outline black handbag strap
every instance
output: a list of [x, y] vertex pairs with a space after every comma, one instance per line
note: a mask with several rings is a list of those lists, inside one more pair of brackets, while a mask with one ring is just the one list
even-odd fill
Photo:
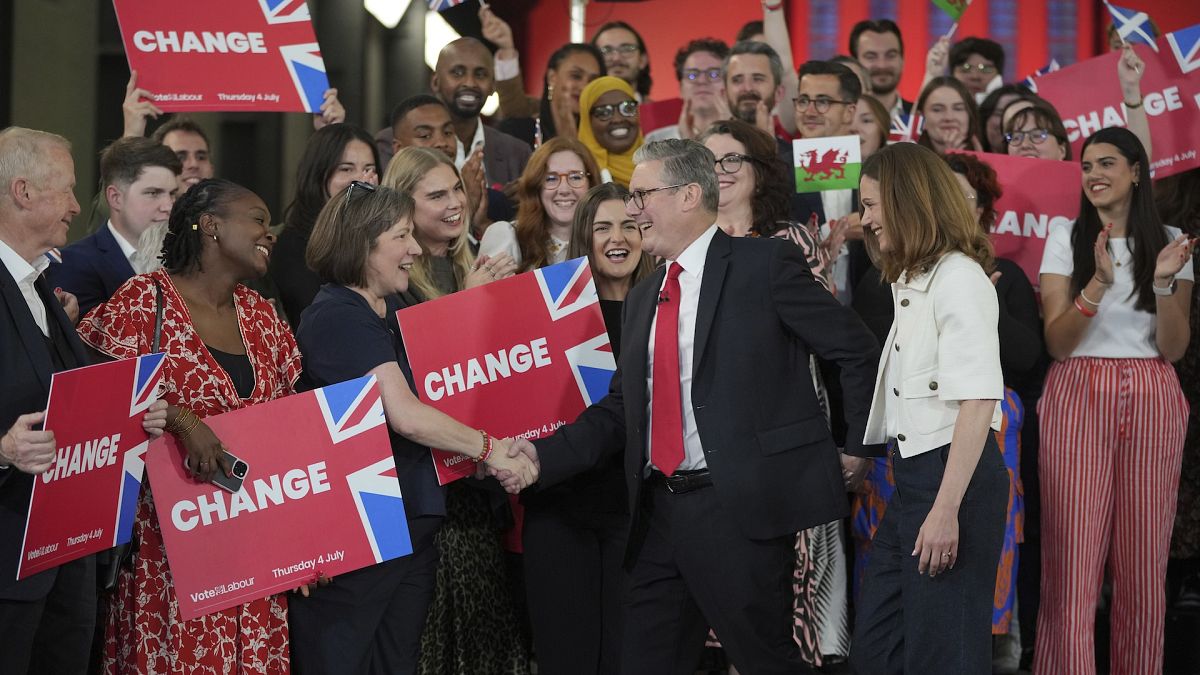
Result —
[[154, 332], [152, 341], [151, 352], [156, 353], [160, 351], [161, 343], [161, 336], [164, 313], [163, 290], [160, 280], [155, 279], [154, 282], [156, 289], [156, 308]]

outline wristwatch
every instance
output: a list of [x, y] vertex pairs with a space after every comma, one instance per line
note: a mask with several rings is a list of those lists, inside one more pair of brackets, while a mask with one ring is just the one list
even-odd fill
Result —
[[1161, 287], [1152, 282], [1152, 289], [1154, 294], [1160, 296], [1173, 296], [1177, 287], [1177, 280], [1173, 277], [1170, 283], [1167, 287]]

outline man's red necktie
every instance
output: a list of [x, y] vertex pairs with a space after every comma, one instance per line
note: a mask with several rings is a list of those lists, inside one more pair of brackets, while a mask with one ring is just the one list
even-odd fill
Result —
[[679, 343], [678, 326], [681, 295], [678, 277], [683, 268], [677, 263], [671, 262], [668, 267], [666, 281], [659, 298], [655, 326], [652, 396], [651, 461], [658, 470], [667, 475], [672, 475], [684, 459], [683, 430], [679, 357]]

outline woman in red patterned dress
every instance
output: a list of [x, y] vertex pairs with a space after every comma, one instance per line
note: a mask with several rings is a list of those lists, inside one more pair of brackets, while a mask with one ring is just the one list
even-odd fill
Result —
[[[270, 213], [261, 199], [250, 191], [225, 180], [205, 180], [192, 187], [174, 204], [163, 249], [163, 269], [129, 279], [108, 302], [91, 311], [77, 328], [84, 343], [115, 359], [150, 353], [155, 330], [158, 287], [164, 311], [161, 331], [169, 425], [188, 453], [187, 466], [200, 481], [224, 469], [220, 442], [202, 421], [196, 420], [291, 394], [302, 367], [294, 338], [270, 304], [238, 281], [265, 275], [274, 237], [269, 231]], [[182, 622], [148, 481], [140, 496], [134, 530], [132, 565], [121, 568], [116, 594], [110, 600], [105, 631], [104, 666], [105, 673], [283, 673], [289, 670], [286, 597], [275, 596]]]

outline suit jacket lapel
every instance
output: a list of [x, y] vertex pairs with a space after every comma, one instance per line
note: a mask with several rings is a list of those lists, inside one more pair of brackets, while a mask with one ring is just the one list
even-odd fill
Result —
[[97, 233], [96, 240], [98, 249], [102, 252], [105, 263], [111, 267], [114, 276], [119, 276], [125, 279], [131, 278], [136, 273], [129, 260], [125, 255], [106, 223]]
[[39, 277], [35, 283], [35, 287], [47, 308], [48, 314], [47, 321], [57, 321], [73, 352], [80, 367], [90, 364], [90, 359], [82, 342], [77, 336], [77, 331], [59, 302], [50, 289], [44, 275]]
[[698, 305], [696, 326], [694, 340], [693, 366], [694, 377], [702, 360], [714, 319], [728, 265], [728, 258], [731, 252], [732, 238], [719, 229], [714, 236], [707, 252]]
[[633, 390], [626, 388], [626, 395], [636, 393], [635, 399], [644, 411], [646, 396], [645, 388], [649, 337], [657, 308], [656, 300], [665, 276], [665, 265], [641, 283], [647, 286], [634, 301], [638, 303], [627, 312], [628, 324], [623, 330], [629, 337], [622, 350], [622, 379], [632, 384]]
[[46, 338], [41, 332], [29, 311], [28, 306], [16, 283], [6, 269], [0, 269], [0, 290], [9, 313], [12, 325], [16, 327], [18, 334], [39, 379], [48, 391], [50, 384], [50, 378], [53, 367], [46, 346]]

